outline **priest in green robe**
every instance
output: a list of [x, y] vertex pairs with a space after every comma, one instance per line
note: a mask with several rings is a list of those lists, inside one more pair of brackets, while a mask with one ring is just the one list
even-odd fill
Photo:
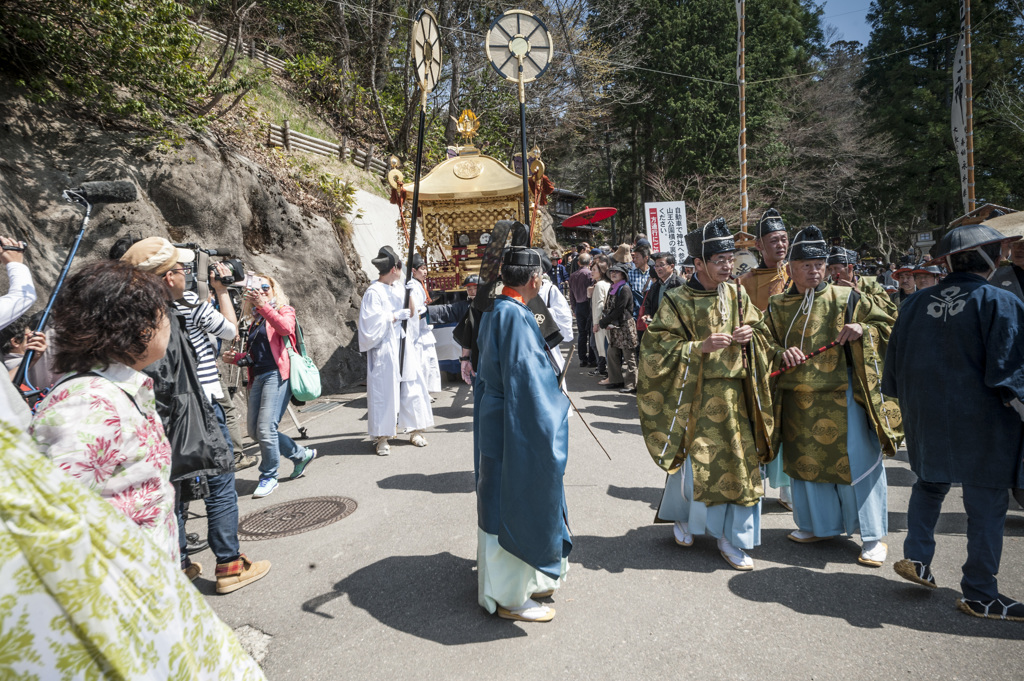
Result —
[[883, 457], [894, 455], [902, 434], [902, 422], [898, 404], [880, 393], [880, 380], [887, 342], [895, 318], [872, 297], [849, 287], [835, 287], [825, 280], [828, 251], [822, 232], [813, 225], [798, 232], [791, 247], [789, 266], [793, 284], [786, 292], [772, 297], [764, 319], [778, 345], [797, 348], [804, 356], [837, 340], [838, 344], [779, 376], [773, 402], [784, 469], [792, 479], [794, 519], [799, 528], [787, 536], [798, 543], [816, 542], [842, 534], [860, 534], [863, 544], [858, 563], [879, 568], [887, 557], [887, 489]]
[[761, 314], [742, 287], [730, 282], [734, 263], [735, 242], [723, 219], [719, 218], [686, 236], [688, 250], [694, 260], [695, 274], [685, 285], [667, 291], [641, 343], [637, 393], [641, 424], [646, 445], [655, 462], [669, 473], [656, 521], [673, 522], [675, 541], [682, 546], [692, 546], [694, 535], [713, 535], [725, 560], [737, 570], [752, 570], [754, 561], [744, 551], [760, 544], [761, 497], [764, 493], [760, 465], [773, 457], [771, 442], [773, 427], [768, 376], [782, 349], [773, 345]]

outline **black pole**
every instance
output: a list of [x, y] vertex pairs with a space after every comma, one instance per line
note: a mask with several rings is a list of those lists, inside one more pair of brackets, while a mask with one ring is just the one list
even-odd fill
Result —
[[[85, 207], [85, 211], [80, 228], [73, 245], [66, 259], [35, 332], [43, 332], [52, 308], [66, 278], [90, 220], [91, 212], [91, 205], [83, 198], [76, 194], [72, 194], [69, 189], [71, 200]], [[33, 350], [27, 350], [12, 381], [25, 398], [36, 398], [41, 392], [41, 388], [33, 385], [27, 376], [34, 354]]]
[[523, 200], [524, 204], [524, 223], [530, 230], [531, 248], [532, 246], [533, 228], [531, 224], [530, 215], [529, 174], [527, 152], [526, 124], [525, 103], [520, 100], [521, 149], [522, 153]]
[[[409, 237], [409, 252], [406, 267], [406, 283], [412, 280], [412, 261], [415, 249], [420, 181], [425, 123], [425, 100], [420, 109], [419, 127], [414, 175], [415, 180], [414, 185], [411, 222]], [[406, 344], [408, 320], [403, 320], [402, 324], [403, 336], [400, 348], [400, 378], [404, 371], [404, 359]], [[411, 291], [406, 287], [404, 301], [404, 307], [409, 307]]]

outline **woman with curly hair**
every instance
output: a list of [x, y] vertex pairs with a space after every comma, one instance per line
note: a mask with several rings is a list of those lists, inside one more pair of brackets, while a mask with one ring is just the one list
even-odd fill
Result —
[[144, 530], [178, 562], [179, 558], [177, 523], [174, 513], [174, 490], [170, 481], [171, 449], [156, 411], [153, 383], [141, 370], [164, 356], [171, 333], [163, 287], [156, 277], [121, 262], [99, 262], [83, 268], [67, 280], [52, 309], [55, 346], [54, 370], [65, 375], [39, 404], [29, 431], [45, 454], [65, 472], [99, 494]]
[[290, 340], [292, 347], [296, 347], [296, 314], [276, 280], [267, 276], [256, 276], [254, 285], [247, 290], [242, 309], [243, 317], [250, 321], [246, 354], [230, 350], [223, 355], [224, 362], [248, 366], [249, 382], [249, 393], [247, 425], [250, 437], [258, 441], [261, 450], [260, 479], [252, 498], [263, 498], [276, 490], [280, 458], [282, 454], [294, 463], [291, 479], [298, 478], [317, 455], [316, 449], [301, 447], [277, 428], [287, 408], [291, 395], [289, 382], [290, 362], [285, 343]]

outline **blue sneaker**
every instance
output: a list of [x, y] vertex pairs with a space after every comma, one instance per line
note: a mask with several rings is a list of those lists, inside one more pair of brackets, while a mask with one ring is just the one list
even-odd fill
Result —
[[294, 464], [294, 469], [289, 479], [295, 479], [301, 476], [308, 465], [310, 463], [314, 460], [317, 454], [317, 450], [315, 449], [307, 448], [308, 455], [301, 461]]
[[278, 481], [273, 478], [265, 478], [260, 480], [258, 486], [253, 494], [253, 498], [262, 498], [272, 493], [278, 487]]

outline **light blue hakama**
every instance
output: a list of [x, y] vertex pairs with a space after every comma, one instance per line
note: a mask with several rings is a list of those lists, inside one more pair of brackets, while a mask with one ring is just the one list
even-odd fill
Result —
[[762, 466], [763, 476], [771, 487], [777, 489], [791, 486], [791, 477], [783, 471], [783, 460], [781, 450], [778, 456], [769, 463]]
[[489, 534], [478, 528], [478, 548], [477, 557], [478, 579], [478, 603], [493, 615], [499, 605], [508, 609], [518, 608], [533, 594], [559, 588], [564, 581], [568, 568], [567, 558], [561, 558], [561, 577], [556, 580], [533, 568], [501, 547], [497, 536]]
[[716, 538], [724, 537], [735, 547], [742, 549], [752, 549], [760, 544], [760, 527], [761, 501], [749, 507], [732, 504], [719, 504], [708, 507], [703, 502], [693, 501], [693, 474], [689, 456], [678, 473], [668, 475], [658, 516], [664, 520], [688, 523], [689, 531], [694, 535], [709, 535]]
[[870, 424], [865, 410], [853, 400], [852, 381], [847, 388], [847, 447], [852, 480], [857, 484], [849, 485], [807, 482], [793, 478], [791, 484], [795, 522], [800, 530], [813, 533], [816, 537], [860, 534], [863, 541], [879, 540], [886, 536], [888, 528], [887, 507], [887, 484], [880, 443]]

